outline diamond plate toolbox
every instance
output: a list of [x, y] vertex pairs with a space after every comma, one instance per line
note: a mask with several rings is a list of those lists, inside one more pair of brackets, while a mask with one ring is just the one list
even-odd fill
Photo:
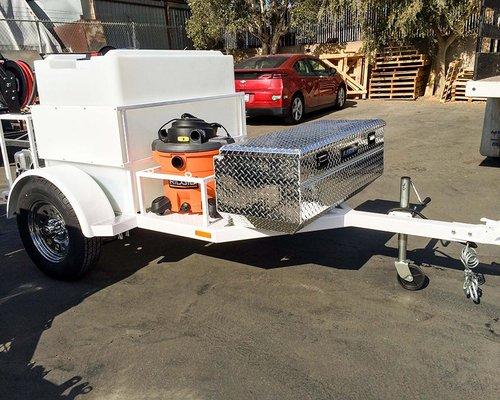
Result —
[[383, 173], [384, 131], [385, 122], [378, 119], [364, 120], [321, 120], [252, 138], [246, 138], [236, 143], [223, 146], [215, 160], [215, 174], [218, 212], [232, 216], [234, 223], [271, 231], [294, 233], [329, 209], [338, 205], [364, 188]]

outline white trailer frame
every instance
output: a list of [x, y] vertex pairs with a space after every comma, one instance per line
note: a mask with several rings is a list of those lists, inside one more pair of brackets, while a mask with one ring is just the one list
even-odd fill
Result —
[[[22, 120], [26, 122], [34, 169], [22, 174], [14, 180], [9, 167], [5, 169], [9, 192], [13, 192], [28, 176], [39, 176], [57, 184], [72, 201], [72, 205], [80, 210], [80, 224], [91, 228], [84, 230], [84, 236], [89, 237], [99, 236], [104, 237], [115, 236], [135, 228], [140, 228], [197, 239], [209, 242], [219, 243], [260, 238], [279, 235], [283, 233], [260, 230], [244, 226], [232, 225], [225, 218], [214, 219], [208, 215], [207, 183], [215, 179], [214, 175], [203, 178], [165, 174], [158, 172], [159, 167], [146, 168], [135, 173], [135, 185], [139, 202], [139, 213], [133, 213], [114, 215], [110, 218], [111, 208], [107, 208], [100, 216], [94, 217], [96, 197], [101, 198], [99, 185], [89, 188], [86, 172], [75, 173], [76, 168], [72, 166], [64, 166], [40, 167], [34, 134], [32, 119], [30, 114], [2, 114], [0, 120]], [[473, 224], [413, 218], [408, 213], [395, 211], [388, 215], [351, 209], [346, 203], [332, 209], [297, 232], [299, 233], [348, 227], [354, 227], [437, 239], [455, 242], [473, 242], [479, 244], [500, 245], [500, 221], [485, 218], [481, 218], [482, 224]], [[160, 216], [148, 211], [143, 188], [144, 180], [174, 180], [200, 184], [202, 198], [202, 214], [171, 214]], [[86, 192], [91, 191], [92, 202], [82, 203], [82, 196], [72, 195], [68, 192], [84, 187]], [[4, 164], [7, 162], [7, 142], [0, 124], [0, 147]], [[7, 215], [11, 218], [15, 213], [15, 198], [9, 197]], [[70, 168], [67, 181], [63, 184], [60, 171]], [[67, 187], [70, 181], [72, 187]]]

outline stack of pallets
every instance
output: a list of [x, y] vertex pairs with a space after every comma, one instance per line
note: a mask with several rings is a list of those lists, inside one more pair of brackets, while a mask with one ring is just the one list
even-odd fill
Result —
[[413, 100], [422, 95], [425, 88], [425, 68], [428, 64], [428, 59], [424, 54], [420, 54], [417, 50], [411, 47], [389, 47], [383, 52], [376, 55], [374, 67], [373, 66], [369, 88], [369, 97], [372, 99], [406, 99]]
[[451, 91], [451, 101], [466, 101], [470, 102], [475, 101], [485, 101], [485, 98], [475, 97], [467, 97], [465, 93], [466, 87], [467, 82], [473, 78], [473, 71], [464, 69], [459, 72], [456, 78], [452, 84]]

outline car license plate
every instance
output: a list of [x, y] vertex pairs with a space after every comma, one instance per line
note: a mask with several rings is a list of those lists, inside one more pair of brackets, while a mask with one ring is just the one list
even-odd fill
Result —
[[250, 95], [249, 94], [245, 94], [245, 98], [244, 96], [245, 102], [248, 102], [250, 98]]

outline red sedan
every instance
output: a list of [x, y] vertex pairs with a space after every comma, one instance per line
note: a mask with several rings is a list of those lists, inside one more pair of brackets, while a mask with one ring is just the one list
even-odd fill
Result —
[[288, 123], [295, 124], [300, 122], [306, 112], [328, 107], [343, 108], [346, 98], [346, 85], [339, 73], [314, 56], [295, 54], [281, 55], [259, 56], [248, 59], [235, 65], [235, 81], [236, 91], [245, 93], [246, 110], [247, 116], [270, 115], [284, 117]]

